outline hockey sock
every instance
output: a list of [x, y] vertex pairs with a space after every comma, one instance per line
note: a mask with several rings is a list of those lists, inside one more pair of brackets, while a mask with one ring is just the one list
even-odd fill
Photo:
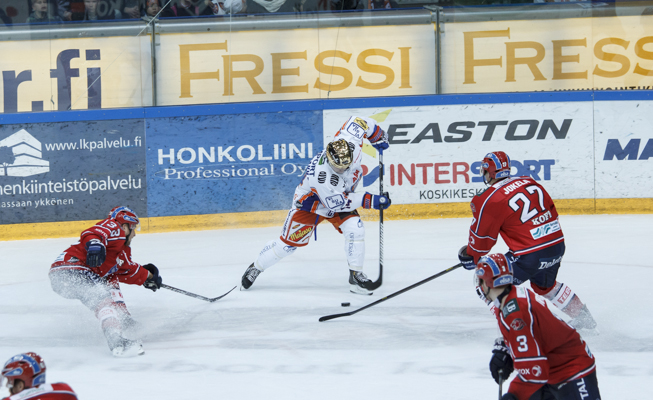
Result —
[[534, 291], [549, 300], [555, 306], [573, 319], [577, 316], [584, 305], [579, 298], [570, 287], [563, 283], [556, 281], [555, 285], [550, 288], [543, 288], [536, 285], [532, 284]]
[[282, 259], [293, 253], [298, 248], [296, 247], [287, 245], [279, 238], [278, 238], [267, 243], [260, 253], [254, 264], [257, 269], [264, 271], [275, 264]]
[[345, 238], [345, 252], [350, 270], [358, 271], [362, 271], [364, 262], [365, 252], [365, 232], [363, 224], [360, 218], [349, 218], [339, 226]]

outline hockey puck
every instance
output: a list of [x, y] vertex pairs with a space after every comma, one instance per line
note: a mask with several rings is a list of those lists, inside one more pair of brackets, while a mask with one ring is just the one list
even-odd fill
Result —
[[349, 307], [350, 305], [350, 303], [348, 302], [345, 302], [341, 303], [341, 306], [344, 307]]

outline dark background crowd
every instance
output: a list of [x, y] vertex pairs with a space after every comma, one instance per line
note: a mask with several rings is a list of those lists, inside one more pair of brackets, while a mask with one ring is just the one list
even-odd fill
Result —
[[[473, 6], [536, 3], [556, 3], [565, 2], [569, 0], [0, 0], [0, 21], [5, 25], [21, 24], [58, 23], [77, 21], [95, 21], [139, 19], [212, 16], [230, 14], [288, 13], [326, 11], [345, 11], [371, 9], [388, 9], [421, 7], [425, 5], [454, 6]], [[597, 0], [580, 0], [579, 2], [592, 2]]]

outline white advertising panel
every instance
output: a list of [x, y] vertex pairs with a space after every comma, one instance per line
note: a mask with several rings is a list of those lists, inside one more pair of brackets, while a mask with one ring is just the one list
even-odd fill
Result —
[[595, 117], [596, 198], [653, 198], [653, 101], [596, 101], [595, 106]]
[[495, 21], [464, 23], [447, 23], [445, 31], [442, 35], [442, 79], [444, 93], [470, 93], [534, 91], [612, 89], [624, 90], [653, 88], [653, 15], [642, 16], [506, 21]]
[[159, 105], [172, 105], [307, 99], [435, 94], [435, 37], [432, 24], [410, 26], [355, 27], [291, 30], [220, 32], [194, 34], [161, 34], [157, 57], [157, 100]]
[[0, 41], [0, 69], [2, 76], [0, 83], [0, 112], [8, 113], [38, 111], [57, 111], [146, 106], [151, 104], [151, 64], [149, 35], [144, 37], [121, 37], [62, 39], [23, 41]]
[[[384, 189], [389, 191], [393, 202], [401, 204], [466, 202], [486, 188], [478, 171], [481, 160], [487, 152], [502, 150], [512, 158], [512, 175], [529, 175], [543, 184], [553, 198], [564, 199], [594, 198], [592, 132], [592, 102], [553, 103], [488, 104], [400, 107], [389, 109], [366, 109], [324, 110], [325, 143], [329, 141], [350, 115], [368, 116], [380, 121], [380, 126], [389, 134], [390, 148], [384, 152]], [[373, 170], [379, 166], [375, 151], [371, 146], [364, 146], [364, 173], [370, 175], [364, 178], [364, 190], [374, 193], [378, 192], [378, 173]]]

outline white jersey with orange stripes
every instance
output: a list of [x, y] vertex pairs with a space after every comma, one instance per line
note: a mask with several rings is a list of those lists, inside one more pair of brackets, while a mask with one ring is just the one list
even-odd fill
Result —
[[362, 180], [363, 174], [361, 164], [363, 139], [367, 138], [372, 144], [383, 139], [383, 132], [374, 121], [368, 118], [354, 116], [346, 121], [333, 140], [345, 139], [353, 149], [353, 158], [350, 167], [341, 174], [337, 173], [329, 166], [325, 150], [316, 155], [308, 165], [301, 183], [297, 187], [294, 194], [292, 208], [308, 211], [328, 218], [333, 217], [334, 213], [352, 211], [360, 207], [365, 193], [354, 193], [357, 185]]

